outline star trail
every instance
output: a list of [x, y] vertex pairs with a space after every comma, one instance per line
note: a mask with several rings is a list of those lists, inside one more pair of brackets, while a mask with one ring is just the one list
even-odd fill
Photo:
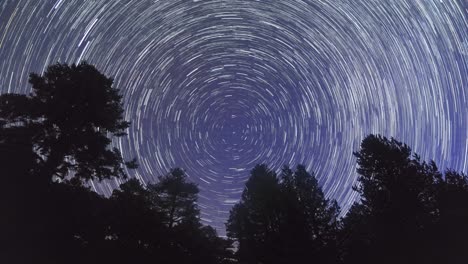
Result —
[[[449, 168], [464, 171], [468, 168], [468, 4], [465, 0], [256, 0], [209, 0], [205, 1], [153, 0], [82, 1], [74, 0], [42, 1], [30, 0], [3, 0], [0, 5], [0, 92], [28, 93], [31, 88], [27, 81], [29, 72], [43, 72], [47, 66], [56, 62], [77, 63], [84, 59], [115, 80], [115, 86], [121, 90], [125, 101], [125, 118], [132, 122], [127, 136], [114, 142], [127, 159], [138, 157], [140, 169], [128, 173], [146, 183], [153, 182], [171, 168], [181, 167], [200, 188], [199, 205], [202, 210], [202, 220], [222, 232], [231, 206], [238, 201], [249, 173], [255, 164], [266, 163], [278, 170], [284, 163], [293, 166], [301, 163], [315, 172], [328, 197], [336, 198], [345, 212], [357, 197], [351, 188], [356, 179], [355, 162], [352, 152], [358, 149], [360, 141], [369, 133], [379, 133], [406, 142], [426, 160], [433, 158], [442, 169]], [[99, 193], [108, 194], [118, 185], [117, 180], [92, 184]]]

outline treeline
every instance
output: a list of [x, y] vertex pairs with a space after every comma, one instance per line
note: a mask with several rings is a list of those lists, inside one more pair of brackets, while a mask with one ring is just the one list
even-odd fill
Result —
[[184, 172], [179, 169], [175, 169], [166, 175], [160, 178], [160, 182], [143, 187], [137, 179], [131, 179], [124, 183], [107, 198], [101, 196], [85, 187], [74, 185], [69, 182], [59, 183], [51, 183], [46, 186], [31, 186], [27, 189], [15, 189], [7, 200], [10, 206], [6, 215], [2, 214], [7, 220], [2, 227], [3, 231], [8, 232], [2, 245], [4, 263], [209, 263], [229, 263], [224, 261], [232, 257], [231, 244], [228, 240], [218, 237], [213, 227], [201, 225], [199, 218], [199, 211], [196, 205], [198, 188], [192, 183], [187, 182]]
[[240, 263], [337, 263], [352, 264], [381, 263], [385, 264], [406, 263], [468, 263], [468, 180], [465, 175], [449, 170], [442, 174], [433, 162], [427, 163], [423, 161], [406, 145], [396, 140], [376, 135], [370, 135], [363, 140], [359, 151], [354, 153], [358, 166], [358, 179], [354, 189], [361, 197], [341, 219], [336, 201], [326, 199], [315, 177], [306, 171], [303, 166], [298, 166], [294, 172], [285, 166], [279, 176], [264, 165], [259, 165], [253, 169], [239, 203], [232, 208], [227, 225], [228, 236], [238, 243], [236, 258]]
[[[129, 123], [124, 120], [121, 98], [112, 81], [87, 62], [78, 65], [54, 64], [43, 75], [30, 74], [33, 91], [30, 95], [4, 94], [0, 96], [0, 177], [1, 233], [0, 257], [3, 263], [252, 263], [334, 263], [338, 264], [397, 263], [468, 263], [468, 180], [465, 175], [454, 171], [440, 172], [434, 162], [425, 163], [403, 143], [377, 135], [370, 135], [364, 139], [359, 150], [354, 153], [358, 167], [358, 180], [353, 188], [361, 197], [342, 218], [336, 201], [327, 199], [313, 174], [300, 164], [293, 170], [285, 165], [279, 174], [265, 165], [258, 165], [252, 170], [240, 200], [232, 209], [226, 225], [227, 239], [219, 237], [214, 229], [201, 223], [197, 201], [198, 187], [188, 181], [183, 169], [172, 169], [155, 183], [144, 186], [136, 179], [128, 179], [126, 171], [137, 167], [136, 160], [124, 161], [119, 150], [111, 147], [112, 138], [124, 136]], [[107, 198], [90, 190], [88, 182], [106, 179], [127, 179]]]
[[136, 160], [124, 161], [119, 150], [111, 147], [112, 138], [123, 136], [129, 124], [124, 118], [120, 94], [112, 86], [113, 81], [99, 72], [96, 68], [86, 63], [75, 65], [58, 64], [50, 66], [42, 76], [30, 74], [33, 91], [31, 95], [5, 94], [0, 96], [0, 143], [1, 207], [0, 262], [5, 263], [192, 263], [222, 263], [232, 257], [231, 244], [228, 240], [218, 237], [214, 229], [201, 224], [197, 204], [198, 187], [188, 181], [182, 169], [173, 169], [156, 183], [143, 186], [137, 179], [130, 179], [124, 183], [107, 198], [91, 191], [88, 184], [90, 180], [100, 180], [116, 178], [126, 179], [125, 167], [132, 169], [137, 167]]

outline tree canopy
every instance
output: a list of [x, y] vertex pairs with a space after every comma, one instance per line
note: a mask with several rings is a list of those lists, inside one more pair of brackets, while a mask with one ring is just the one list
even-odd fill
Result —
[[[117, 89], [113, 88], [113, 80], [101, 73], [92, 65], [83, 62], [77, 65], [57, 64], [49, 66], [41, 76], [33, 72], [30, 76], [29, 81], [32, 86], [32, 91], [31, 95], [15, 94], [5, 94], [0, 96], [0, 116], [1, 134], [0, 143], [8, 152], [20, 147], [31, 156], [32, 170], [37, 177], [47, 178], [58, 177], [63, 179], [71, 173], [76, 179], [85, 180], [96, 179], [100, 180], [108, 178], [125, 176], [122, 157], [119, 150], [111, 147], [112, 136], [123, 136], [129, 124], [123, 117], [122, 97]], [[133, 161], [126, 164], [133, 168], [137, 164]]]
[[[468, 256], [460, 251], [456, 252], [452, 250], [468, 242], [468, 237], [458, 240], [459, 236], [455, 235], [454, 229], [461, 233], [466, 234], [466, 229], [463, 224], [452, 226], [461, 219], [466, 219], [468, 186], [466, 176], [449, 171], [442, 175], [433, 161], [426, 163], [406, 145], [394, 139], [390, 139], [377, 135], [370, 135], [362, 141], [360, 150], [354, 153], [357, 159], [359, 178], [355, 189], [361, 196], [360, 201], [356, 202], [343, 220], [344, 226], [342, 231], [346, 241], [343, 250], [344, 263], [443, 263], [449, 259], [456, 263], [468, 260]], [[450, 211], [456, 211], [458, 215], [448, 216]]]
[[357, 182], [353, 188], [360, 197], [346, 214], [342, 214], [336, 201], [326, 197], [315, 174], [301, 164], [292, 170], [288, 165], [277, 171], [267, 166], [278, 168], [281, 164], [259, 164], [252, 169], [238, 203], [233, 206], [226, 224], [227, 238], [219, 237], [215, 228], [202, 224], [198, 202], [199, 189], [181, 168], [172, 168], [155, 182], [145, 183], [133, 177], [125, 181], [108, 198], [89, 189], [84, 182], [113, 178], [126, 179], [125, 167], [136, 168], [136, 161], [124, 161], [119, 150], [112, 147], [112, 139], [123, 136], [130, 123], [125, 121], [121, 95], [113, 86], [112, 79], [99, 72], [95, 67], [84, 62], [77, 65], [57, 64], [50, 66], [42, 75], [30, 74], [32, 94], [0, 94], [0, 200], [0, 245], [1, 259], [8, 263], [178, 263], [226, 264], [231, 263], [249, 264], [316, 263], [331, 264], [402, 263], [459, 264], [468, 262], [468, 176], [452, 170], [441, 172], [433, 161], [425, 162], [404, 143], [378, 135], [368, 135], [354, 154], [357, 164]]
[[238, 243], [237, 256], [242, 263], [302, 263], [310, 259], [314, 259], [323, 263], [334, 263], [338, 260], [332, 252], [336, 253], [335, 236], [338, 226], [338, 219], [339, 209], [335, 201], [330, 201], [326, 199], [315, 177], [306, 171], [305, 166], [299, 165], [295, 172], [285, 166], [280, 177], [265, 165], [257, 165], [252, 171], [241, 198], [240, 202], [233, 207], [227, 225], [228, 236]]

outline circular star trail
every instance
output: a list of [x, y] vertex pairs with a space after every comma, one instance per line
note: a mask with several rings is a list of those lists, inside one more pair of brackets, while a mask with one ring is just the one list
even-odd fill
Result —
[[[266, 163], [277, 169], [286, 164], [293, 166], [301, 163], [315, 172], [328, 197], [337, 199], [345, 212], [356, 197], [351, 188], [356, 179], [355, 162], [352, 154], [366, 134], [377, 133], [394, 137], [407, 143], [425, 159], [433, 158], [443, 168], [466, 170], [468, 161], [468, 26], [467, 3], [463, 0], [396, 0], [392, 1], [346, 0], [257, 0], [160, 1], [138, 0], [99, 1], [58, 0], [50, 1], [21, 0], [4, 0], [0, 5], [0, 92], [28, 93], [31, 88], [27, 82], [28, 72], [43, 72], [47, 66], [56, 62], [74, 63], [85, 60], [115, 79], [115, 86], [121, 90], [125, 101], [125, 118], [132, 122], [127, 136], [114, 142], [126, 158], [137, 157], [141, 168], [129, 173], [147, 183], [153, 181], [173, 167], [182, 167], [201, 190], [199, 201], [203, 221], [217, 228], [221, 233], [230, 208], [238, 199], [251, 169], [256, 163]], [[110, 181], [92, 184], [101, 193], [108, 194], [119, 183]]]

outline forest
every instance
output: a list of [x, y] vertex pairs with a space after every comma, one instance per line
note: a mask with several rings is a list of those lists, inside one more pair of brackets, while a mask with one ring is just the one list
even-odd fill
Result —
[[[468, 263], [468, 178], [464, 173], [451, 170], [441, 171], [433, 161], [424, 161], [407, 145], [395, 139], [373, 134], [366, 136], [354, 154], [357, 164], [357, 182], [353, 189], [360, 197], [343, 216], [337, 201], [325, 197], [314, 173], [299, 165], [293, 168], [285, 166], [279, 173], [270, 168], [284, 164], [257, 164], [251, 171], [239, 201], [231, 210], [226, 224], [227, 238], [220, 237], [214, 228], [202, 224], [197, 199], [199, 190], [196, 184], [190, 182], [182, 168], [171, 168], [155, 182], [144, 185], [129, 173], [139, 165], [137, 160], [123, 160], [120, 150], [112, 147], [112, 140], [123, 136], [130, 123], [124, 119], [122, 97], [111, 79], [86, 62], [70, 65], [57, 63], [48, 67], [42, 75], [30, 73], [31, 94], [0, 94], [0, 124], [1, 230], [0, 258], [2, 263], [117, 263], [282, 264], [321, 263], [325, 264]], [[121, 178], [123, 184], [108, 197], [92, 191], [87, 182]]]

